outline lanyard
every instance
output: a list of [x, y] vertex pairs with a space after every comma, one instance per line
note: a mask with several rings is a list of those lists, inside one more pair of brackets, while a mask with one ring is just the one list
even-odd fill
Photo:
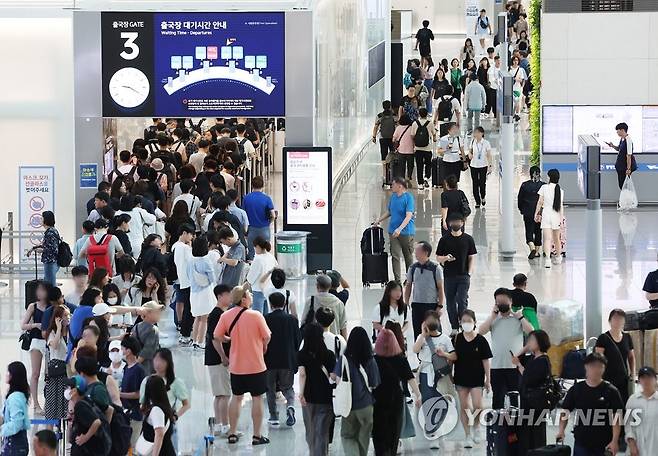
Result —
[[482, 160], [483, 149], [484, 143], [483, 145], [484, 140], [480, 140], [482, 141], [474, 141], [477, 153], [477, 159], [478, 161]]

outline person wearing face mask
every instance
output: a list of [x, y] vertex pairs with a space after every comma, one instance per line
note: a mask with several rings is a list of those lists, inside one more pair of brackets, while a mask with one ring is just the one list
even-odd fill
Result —
[[[483, 388], [488, 392], [491, 390], [490, 379], [490, 359], [492, 355], [490, 346], [486, 339], [475, 330], [476, 324], [475, 312], [467, 308], [461, 315], [461, 324], [463, 331], [456, 336], [454, 345], [456, 357], [454, 365], [454, 382], [459, 396], [460, 410], [460, 417], [465, 433], [464, 448], [471, 448], [480, 441], [478, 432], [479, 412], [482, 408]], [[467, 413], [467, 409], [475, 413], [473, 421], [468, 418], [474, 413]]]
[[[123, 408], [127, 410], [132, 430], [131, 443], [133, 447], [139, 436], [143, 418], [140, 409], [140, 387], [147, 374], [144, 368], [138, 361], [138, 356], [141, 349], [139, 341], [134, 336], [125, 336], [120, 344], [125, 362], [125, 366], [123, 370], [123, 376], [120, 395]], [[122, 352], [117, 352], [120, 357]]]
[[520, 352], [523, 347], [523, 332], [529, 333], [533, 331], [532, 325], [526, 320], [521, 311], [512, 312], [512, 295], [509, 289], [499, 287], [494, 293], [495, 304], [489, 317], [480, 325], [479, 333], [483, 336], [490, 332], [492, 342], [491, 346], [493, 355], [491, 362], [491, 385], [493, 393], [492, 409], [503, 409], [505, 397], [509, 391], [518, 391], [520, 384], [520, 374], [512, 361], [513, 354]]
[[542, 244], [542, 238], [541, 223], [536, 222], [535, 217], [535, 211], [539, 197], [538, 192], [541, 187], [546, 183], [541, 180], [541, 169], [537, 166], [530, 167], [530, 179], [521, 184], [518, 195], [518, 208], [523, 218], [525, 229], [525, 236], [526, 242], [530, 250], [528, 257], [530, 259], [540, 256], [539, 250]]
[[464, 218], [461, 213], [452, 213], [448, 218], [448, 225], [450, 229], [450, 233], [443, 236], [439, 241], [436, 252], [437, 260], [443, 267], [446, 304], [452, 329], [451, 335], [456, 335], [459, 327], [459, 316], [468, 306], [468, 294], [470, 287], [470, 279], [474, 268], [475, 256], [477, 252], [472, 236], [463, 232]]
[[[452, 398], [456, 397], [454, 386], [447, 371], [448, 365], [446, 361], [453, 362], [457, 359], [451, 339], [441, 331], [440, 321], [442, 313], [441, 311], [427, 310], [422, 326], [422, 332], [417, 338], [413, 346], [413, 352], [417, 354], [420, 362], [419, 373], [419, 387], [423, 404], [434, 398], [444, 398], [449, 394]], [[429, 436], [432, 440], [431, 449], [440, 449], [443, 437], [436, 438]], [[444, 369], [436, 370], [435, 364], [442, 364]], [[433, 407], [427, 407], [428, 411], [436, 409]], [[435, 356], [441, 359], [435, 361]], [[435, 418], [431, 419], [436, 422]]]
[[108, 368], [104, 369], [106, 373], [112, 376], [116, 381], [120, 388], [123, 378], [126, 363], [123, 359], [121, 344], [121, 341], [117, 340], [112, 340], [109, 345], [109, 357], [111, 362]]

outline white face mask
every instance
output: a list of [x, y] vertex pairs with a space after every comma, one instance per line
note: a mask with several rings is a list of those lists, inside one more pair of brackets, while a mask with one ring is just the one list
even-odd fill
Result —
[[471, 332], [474, 330], [475, 326], [475, 324], [471, 322], [467, 322], [469, 323], [462, 323], [462, 327], [464, 332]]
[[122, 354], [119, 352], [110, 352], [109, 355], [110, 360], [114, 363], [119, 363], [122, 359]]
[[107, 299], [108, 306], [109, 305], [116, 305], [118, 302], [118, 298], [116, 297], [111, 297]]
[[64, 398], [68, 401], [70, 401], [72, 396], [72, 393], [70, 388], [66, 388], [64, 392]]

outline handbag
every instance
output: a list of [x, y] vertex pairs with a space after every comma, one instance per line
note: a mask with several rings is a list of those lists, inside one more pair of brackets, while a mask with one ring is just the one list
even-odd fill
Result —
[[29, 351], [31, 345], [32, 337], [30, 331], [24, 331], [18, 339], [21, 344], [21, 349], [25, 351]]
[[350, 378], [349, 367], [347, 359], [344, 355], [341, 358], [341, 373], [340, 380], [333, 391], [333, 397], [332, 401], [333, 405], [334, 415], [343, 417], [347, 417], [350, 413], [352, 408], [352, 383]]
[[465, 218], [469, 216], [472, 212], [470, 208], [469, 202], [467, 198], [463, 192], [461, 194], [461, 206], [462, 206], [461, 210], [462, 214]]
[[399, 150], [400, 143], [402, 139], [407, 132], [411, 126], [410, 124], [403, 132], [400, 136], [397, 141], [394, 141], [394, 149], [397, 154], [398, 148]]
[[46, 374], [47, 379], [54, 378], [67, 377], [67, 366], [65, 361], [60, 359], [52, 359], [50, 353], [50, 348], [46, 344], [46, 367], [47, 365]]
[[415, 428], [409, 408], [404, 402], [403, 398], [403, 404], [402, 423], [400, 435], [400, 439], [412, 438], [416, 436]]
[[533, 388], [526, 388], [523, 392], [523, 409], [546, 410], [554, 410], [563, 396], [563, 388], [559, 381], [550, 375], [541, 386]]
[[446, 358], [436, 354], [436, 347], [433, 342], [432, 337], [427, 337], [426, 342], [432, 354], [431, 358], [431, 362], [435, 373], [435, 379], [437, 380], [451, 374], [452, 370], [452, 367]]
[[134, 449], [134, 453], [139, 456], [150, 456], [152, 453], [154, 442], [148, 442], [141, 433], [136, 442]]

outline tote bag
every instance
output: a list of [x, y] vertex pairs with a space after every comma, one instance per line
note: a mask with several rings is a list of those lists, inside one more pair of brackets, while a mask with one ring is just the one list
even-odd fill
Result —
[[333, 405], [334, 415], [343, 417], [347, 417], [350, 413], [352, 408], [352, 382], [350, 378], [349, 366], [346, 358], [343, 354], [341, 358], [341, 376], [333, 392]]

